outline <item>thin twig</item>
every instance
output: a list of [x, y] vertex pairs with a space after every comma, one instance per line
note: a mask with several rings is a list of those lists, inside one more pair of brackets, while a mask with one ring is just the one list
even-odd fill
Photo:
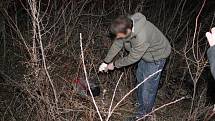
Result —
[[[163, 70], [159, 70], [154, 73], [150, 75], [140, 83], [137, 85], [126, 94], [114, 107], [108, 116], [109, 118], [111, 116], [114, 111], [124, 99], [128, 96], [135, 90], [140, 86], [146, 81], [155, 75], [162, 71]], [[107, 121], [107, 120], [106, 119], [106, 121]]]
[[109, 107], [108, 113], [108, 117], [107, 117], [106, 121], [108, 121], [111, 115], [110, 115], [112, 107], [113, 102], [115, 97], [116, 91], [118, 87], [119, 83], [121, 80], [124, 73], [123, 72], [120, 76], [120, 78], [119, 78], [115, 87], [113, 96], [112, 97], [111, 103]]
[[103, 121], [102, 117], [97, 105], [95, 100], [93, 96], [93, 94], [90, 88], [90, 84], [89, 83], [86, 69], [84, 57], [84, 53], [82, 43], [82, 33], [80, 33], [80, 41], [81, 53], [81, 57], [83, 65], [84, 72], [85, 76], [85, 78], [87, 85], [89, 91], [92, 99], [93, 101], [93, 103], [99, 116], [100, 120], [101, 121]]
[[[195, 27], [195, 29], [193, 37], [193, 42], [192, 46], [193, 50], [193, 55], [196, 61], [198, 58], [196, 58], [195, 53], [195, 47], [194, 49], [195, 44], [195, 40], [198, 26], [199, 15], [200, 16], [203, 9], [207, 0], [204, 0], [204, 1], [198, 14], [196, 18]], [[198, 48], [197, 47], [197, 49], [198, 49]], [[198, 56], [198, 55], [197, 54], [197, 56]]]
[[142, 120], [143, 119], [153, 113], [165, 107], [176, 103], [185, 99], [187, 98], [185, 97], [183, 97], [174, 101], [163, 105], [157, 108], [151, 112], [142, 117], [137, 120], [138, 121]]

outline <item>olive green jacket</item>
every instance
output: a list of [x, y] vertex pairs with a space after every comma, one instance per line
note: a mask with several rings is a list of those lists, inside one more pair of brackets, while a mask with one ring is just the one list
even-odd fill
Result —
[[133, 21], [133, 28], [131, 33], [127, 38], [121, 39], [116, 39], [113, 43], [105, 59], [104, 58], [104, 62], [109, 63], [113, 60], [113, 59], [123, 47], [129, 52], [128, 56], [122, 58], [114, 62], [115, 67], [119, 68], [133, 64], [141, 59], [146, 60], [144, 61], [152, 62], [157, 60], [166, 58], [170, 55], [171, 51], [171, 47], [169, 42], [168, 40], [157, 27], [150, 22], [146, 20], [146, 17], [140, 13], [136, 13], [130, 17]]

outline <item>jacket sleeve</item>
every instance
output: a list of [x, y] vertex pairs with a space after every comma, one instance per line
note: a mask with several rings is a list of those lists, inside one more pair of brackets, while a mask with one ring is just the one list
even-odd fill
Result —
[[105, 63], [110, 63], [113, 59], [119, 52], [123, 47], [123, 41], [121, 40], [115, 40], [112, 45], [108, 52], [108, 53], [104, 60]]
[[130, 50], [129, 55], [118, 60], [116, 60], [114, 64], [116, 68], [119, 68], [133, 64], [141, 59], [144, 54], [150, 45], [149, 43], [142, 41], [134, 41], [134, 43], [132, 45], [131, 52]]
[[215, 80], [215, 46], [213, 46], [209, 48], [207, 52], [208, 59], [210, 64], [211, 72]]

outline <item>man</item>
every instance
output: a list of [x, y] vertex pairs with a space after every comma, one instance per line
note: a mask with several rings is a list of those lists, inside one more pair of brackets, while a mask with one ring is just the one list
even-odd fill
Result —
[[[207, 39], [209, 43], [210, 47], [207, 52], [208, 59], [210, 64], [211, 72], [215, 80], [215, 27], [211, 29], [211, 32], [207, 32], [206, 35]], [[214, 107], [213, 111], [215, 112], [215, 104]]]
[[[103, 63], [99, 66], [99, 71], [104, 71], [113, 70], [116, 68], [120, 68], [128, 66], [133, 64], [138, 63], [138, 66], [136, 72], [137, 83], [140, 83], [150, 75], [154, 73], [159, 70], [162, 70], [165, 64], [166, 58], [170, 55], [171, 51], [171, 47], [169, 42], [167, 39], [157, 27], [147, 20], [145, 16], [140, 13], [136, 13], [130, 17], [122, 16], [119, 17], [112, 22], [110, 29], [111, 34], [115, 35], [115, 40], [112, 45]], [[137, 90], [137, 96], [139, 105], [138, 110], [137, 118], [141, 117], [150, 112], [153, 108], [157, 92], [159, 82], [160, 78], [161, 72], [156, 74], [152, 77], [143, 83]], [[130, 53], [127, 56], [113, 62], [113, 59], [123, 47]]]

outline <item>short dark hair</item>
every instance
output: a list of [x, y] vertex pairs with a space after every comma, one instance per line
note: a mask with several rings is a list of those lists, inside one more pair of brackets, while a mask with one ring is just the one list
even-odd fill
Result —
[[111, 23], [110, 30], [110, 34], [115, 35], [118, 33], [125, 33], [125, 34], [127, 33], [127, 29], [132, 29], [133, 25], [133, 22], [132, 21], [129, 17], [122, 15], [118, 17]]

